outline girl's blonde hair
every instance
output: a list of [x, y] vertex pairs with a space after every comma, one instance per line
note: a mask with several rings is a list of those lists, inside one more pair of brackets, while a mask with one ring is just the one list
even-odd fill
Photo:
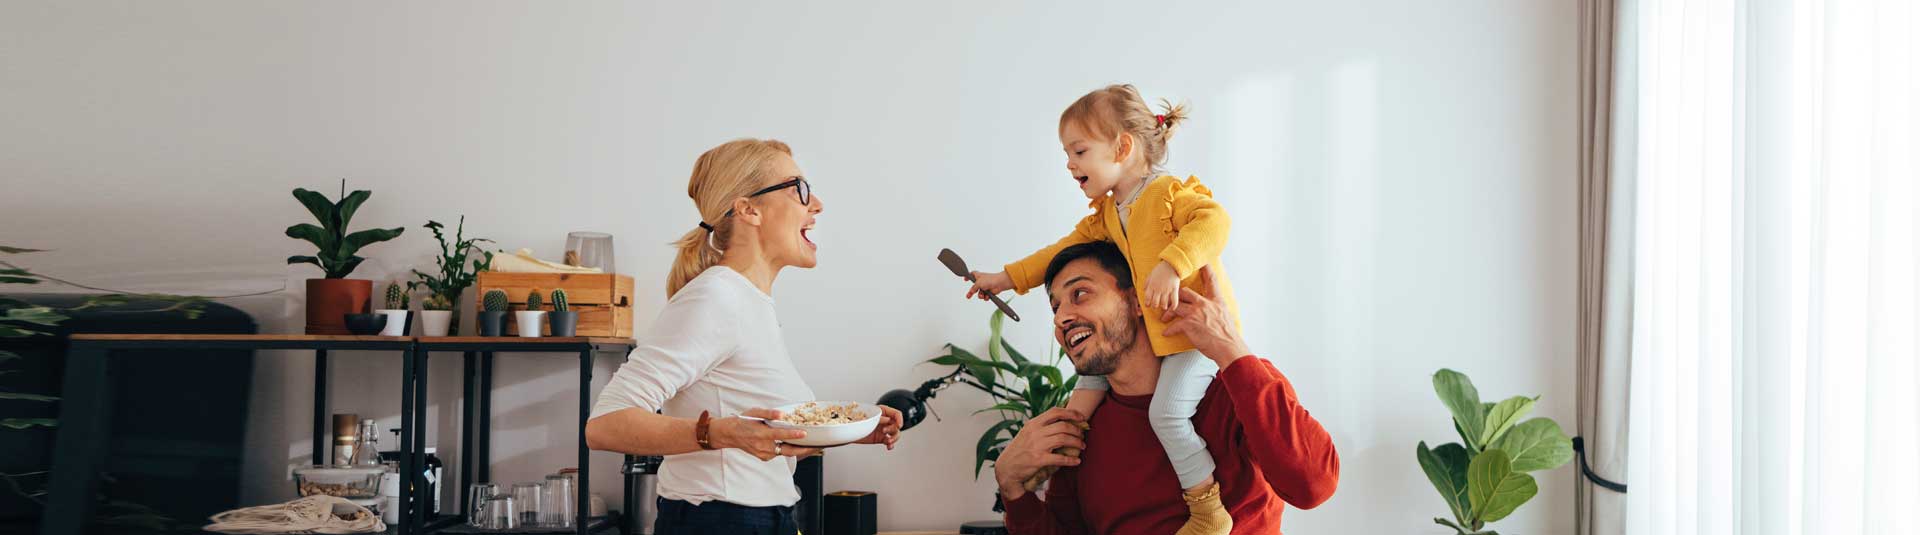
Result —
[[701, 220], [700, 224], [672, 244], [678, 250], [667, 280], [667, 294], [670, 298], [700, 273], [722, 261], [722, 247], [731, 238], [732, 218], [724, 217], [735, 199], [748, 196], [768, 180], [768, 169], [779, 156], [792, 156], [790, 146], [778, 140], [742, 138], [730, 141], [706, 151], [697, 159], [688, 184], [688, 195], [693, 200]]
[[1167, 156], [1167, 144], [1177, 126], [1189, 117], [1186, 104], [1175, 104], [1161, 98], [1162, 113], [1157, 114], [1152, 111], [1136, 89], [1128, 84], [1115, 84], [1091, 92], [1081, 97], [1063, 111], [1059, 126], [1062, 132], [1071, 127], [1077, 126], [1096, 136], [1107, 139], [1115, 139], [1122, 133], [1132, 135], [1150, 171], [1160, 172]]

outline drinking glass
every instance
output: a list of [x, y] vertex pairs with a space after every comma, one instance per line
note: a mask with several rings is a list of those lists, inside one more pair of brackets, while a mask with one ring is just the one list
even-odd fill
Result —
[[581, 231], [569, 233], [566, 247], [564, 251], [575, 253], [578, 257], [578, 266], [582, 267], [599, 268], [605, 273], [614, 273], [614, 263], [613, 238], [609, 233]]
[[556, 474], [547, 476], [545, 481], [546, 501], [541, 518], [545, 526], [568, 528], [574, 527], [577, 502], [574, 485], [575, 480], [569, 476]]
[[520, 527], [520, 519], [514, 497], [510, 495], [499, 495], [487, 500], [485, 510], [485, 522], [480, 527], [484, 529], [516, 529]]
[[516, 483], [512, 488], [512, 495], [515, 499], [519, 524], [524, 527], [528, 527], [542, 525], [542, 496], [543, 492], [542, 483]]
[[490, 500], [500, 494], [500, 490], [497, 484], [489, 483], [479, 483], [470, 485], [468, 520], [469, 525], [475, 527], [484, 527], [486, 520], [487, 507]]

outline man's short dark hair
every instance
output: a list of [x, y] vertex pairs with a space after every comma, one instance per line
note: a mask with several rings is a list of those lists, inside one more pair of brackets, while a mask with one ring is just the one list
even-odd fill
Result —
[[1105, 241], [1094, 241], [1070, 246], [1057, 253], [1050, 262], [1045, 273], [1045, 285], [1049, 287], [1061, 270], [1071, 262], [1084, 258], [1092, 258], [1110, 274], [1116, 278], [1117, 288], [1124, 290], [1133, 288], [1130, 268], [1124, 255], [1114, 243]]

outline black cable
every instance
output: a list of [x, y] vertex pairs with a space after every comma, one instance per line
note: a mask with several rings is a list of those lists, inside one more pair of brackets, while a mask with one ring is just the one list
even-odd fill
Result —
[[1573, 448], [1579, 461], [1581, 471], [1585, 477], [1601, 488], [1624, 494], [1627, 490], [1627, 485], [1604, 478], [1594, 473], [1587, 461], [1587, 457], [1582, 437], [1577, 436], [1572, 439]]

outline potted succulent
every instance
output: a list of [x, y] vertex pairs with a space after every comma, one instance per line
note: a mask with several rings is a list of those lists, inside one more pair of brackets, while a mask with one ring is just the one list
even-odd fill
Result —
[[[434, 297], [440, 298], [437, 304], [445, 307], [423, 310], [423, 322], [428, 315], [425, 310], [437, 310], [449, 312], [446, 322], [449, 329], [436, 337], [458, 333], [458, 309], [453, 307], [464, 290], [474, 283], [477, 272], [490, 269], [493, 253], [481, 249], [477, 244], [492, 241], [480, 238], [464, 239], [464, 216], [462, 216], [455, 237], [451, 243], [444, 237], [442, 224], [430, 220], [425, 226], [433, 233], [441, 248], [441, 255], [435, 259], [439, 271], [435, 274], [412, 270], [418, 280], [408, 282], [409, 290], [424, 286], [428, 291], [430, 300]], [[469, 262], [477, 254], [478, 258]]]
[[454, 313], [452, 301], [440, 295], [435, 294], [427, 296], [422, 302], [421, 322], [423, 330], [423, 336], [446, 336], [450, 334]]
[[1503, 519], [1538, 493], [1536, 481], [1527, 472], [1554, 469], [1570, 461], [1573, 455], [1572, 443], [1555, 421], [1542, 417], [1521, 421], [1538, 398], [1515, 396], [1496, 403], [1483, 403], [1474, 385], [1464, 374], [1443, 368], [1431, 378], [1436, 394], [1451, 413], [1453, 425], [1463, 442], [1449, 443], [1430, 449], [1423, 440], [1415, 451], [1418, 463], [1449, 507], [1454, 519], [1434, 518], [1434, 522], [1455, 530], [1458, 535], [1496, 535], [1485, 524]]
[[379, 334], [383, 336], [407, 336], [410, 327], [409, 308], [410, 296], [397, 280], [386, 285], [383, 307], [374, 312], [387, 318], [383, 329]]
[[494, 289], [485, 292], [482, 299], [483, 309], [478, 319], [479, 328], [482, 336], [501, 336], [504, 326], [505, 316], [509, 308], [508, 296], [504, 290]]
[[292, 194], [322, 225], [303, 223], [290, 226], [285, 231], [286, 236], [307, 241], [319, 249], [315, 255], [295, 255], [287, 258], [287, 264], [310, 263], [324, 270], [325, 278], [306, 280], [306, 332], [310, 334], [349, 334], [344, 322], [346, 314], [368, 313], [371, 294], [371, 280], [345, 278], [365, 259], [355, 254], [363, 247], [400, 236], [404, 228], [372, 229], [349, 233], [347, 229], [354, 213], [371, 195], [370, 191], [362, 190], [346, 193], [343, 179], [341, 188], [342, 196], [338, 201], [329, 200], [323, 194], [302, 188], [294, 189]]
[[525, 310], [514, 312], [519, 336], [524, 337], [540, 337], [542, 333], [544, 311], [541, 311], [542, 299], [537, 289], [530, 292], [527, 298]]
[[559, 337], [570, 337], [575, 336], [579, 315], [577, 311], [569, 310], [567, 294], [563, 289], [555, 289], [550, 293], [552, 310], [548, 315], [550, 336]]

